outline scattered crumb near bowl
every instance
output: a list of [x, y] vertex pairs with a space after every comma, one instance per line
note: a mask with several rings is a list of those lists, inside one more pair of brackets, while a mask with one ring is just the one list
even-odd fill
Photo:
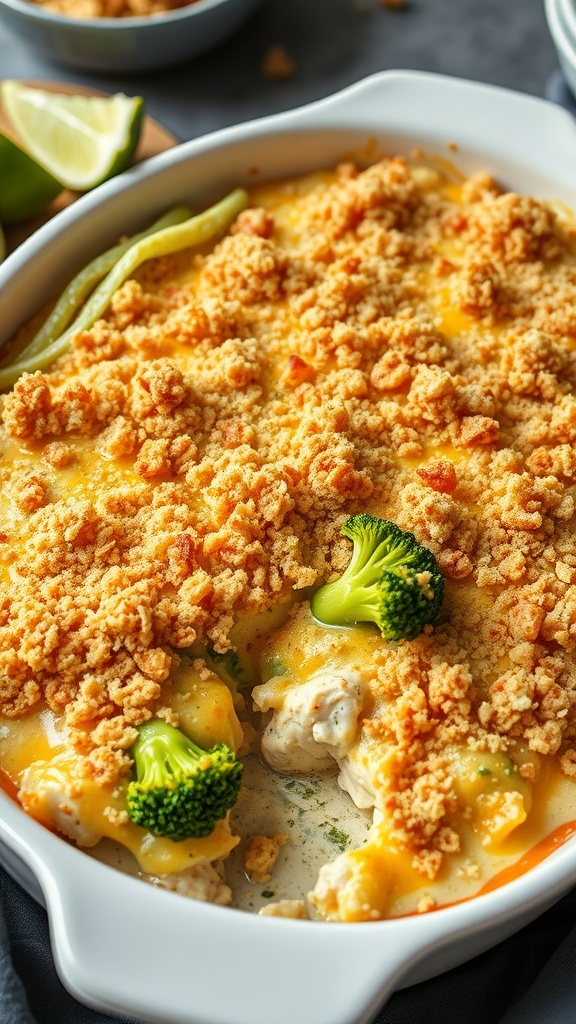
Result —
[[259, 916], [265, 916], [280, 917], [298, 919], [307, 919], [308, 917], [304, 900], [295, 900], [285, 899], [263, 906], [258, 912]]
[[283, 47], [278, 45], [274, 45], [269, 48], [266, 53], [262, 65], [262, 73], [264, 77], [272, 79], [280, 79], [292, 77], [296, 72], [296, 67], [294, 62]]
[[54, 13], [74, 18], [116, 18], [135, 17], [159, 14], [193, 4], [197, 0], [32, 0], [36, 5]]
[[253, 835], [247, 840], [244, 855], [244, 869], [251, 881], [262, 884], [270, 880], [272, 876], [272, 872], [277, 860], [281, 847], [287, 843], [289, 837], [283, 833], [279, 832], [270, 837], [262, 835]]

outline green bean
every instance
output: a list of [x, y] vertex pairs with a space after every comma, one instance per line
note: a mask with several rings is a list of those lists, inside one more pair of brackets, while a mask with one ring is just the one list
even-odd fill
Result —
[[0, 370], [0, 390], [12, 386], [23, 372], [31, 373], [44, 368], [66, 352], [74, 336], [81, 331], [89, 329], [105, 312], [115, 292], [141, 264], [150, 259], [171, 254], [205, 242], [226, 228], [240, 211], [247, 205], [247, 193], [242, 189], [236, 189], [221, 201], [203, 212], [179, 224], [163, 228], [131, 245], [94, 291], [68, 329], [39, 352], [27, 359], [20, 359], [13, 365]]
[[188, 207], [181, 206], [174, 208], [153, 223], [149, 228], [114, 246], [94, 259], [76, 275], [63, 292], [54, 308], [40, 329], [29, 344], [21, 351], [18, 358], [18, 362], [31, 358], [57, 338], [69, 324], [74, 314], [97, 285], [110, 271], [128, 249], [142, 239], [166, 227], [179, 223], [192, 217], [192, 211]]

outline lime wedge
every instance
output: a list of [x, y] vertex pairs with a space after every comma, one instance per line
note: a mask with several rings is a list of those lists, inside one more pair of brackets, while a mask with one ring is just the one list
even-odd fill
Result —
[[62, 94], [27, 86], [15, 80], [5, 80], [0, 86], [0, 97], [4, 111], [25, 147], [35, 158], [68, 188], [84, 192], [123, 170], [130, 164], [139, 140], [143, 115], [143, 101], [141, 97], [129, 97], [122, 93], [105, 97]]
[[0, 133], [0, 222], [7, 224], [25, 220], [36, 215], [64, 189], [63, 184], [8, 137]]

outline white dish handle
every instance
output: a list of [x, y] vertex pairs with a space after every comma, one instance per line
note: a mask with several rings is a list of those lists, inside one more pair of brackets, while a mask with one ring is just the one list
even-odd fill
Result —
[[[260, 917], [192, 901], [172, 893], [161, 891], [95, 861], [87, 873], [84, 855], [70, 848], [64, 878], [43, 871], [42, 885], [50, 921], [54, 954], [58, 970], [68, 989], [84, 1004], [132, 1015], [157, 1024], [282, 1024], [362, 1024], [367, 1023], [428, 943], [417, 930], [391, 922], [384, 935], [371, 924], [345, 926]], [[348, 926], [364, 933], [352, 954]], [[59, 851], [57, 871], [62, 872], [63, 860]]]
[[[554, 853], [555, 871], [543, 865], [497, 892], [434, 913], [380, 922], [343, 925], [260, 917], [232, 909], [217, 907], [157, 889], [97, 861], [46, 830], [0, 793], [5, 846], [26, 866], [40, 885], [50, 924], [52, 946], [58, 972], [66, 988], [80, 1001], [99, 1009], [137, 1017], [151, 1024], [298, 1024], [368, 1024], [389, 995], [406, 980], [420, 980], [475, 955], [523, 926], [558, 899], [574, 880], [574, 847], [572, 843]], [[29, 886], [27, 871], [18, 878], [37, 899], [38, 889]], [[426, 957], [425, 970], [414, 971]], [[543, 887], [540, 874], [546, 874], [548, 884]]]

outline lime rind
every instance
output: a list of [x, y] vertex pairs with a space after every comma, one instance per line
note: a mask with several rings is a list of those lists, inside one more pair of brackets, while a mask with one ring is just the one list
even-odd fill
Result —
[[63, 183], [53, 175], [11, 139], [0, 132], [0, 223], [11, 224], [30, 219], [42, 211], [64, 188]]

